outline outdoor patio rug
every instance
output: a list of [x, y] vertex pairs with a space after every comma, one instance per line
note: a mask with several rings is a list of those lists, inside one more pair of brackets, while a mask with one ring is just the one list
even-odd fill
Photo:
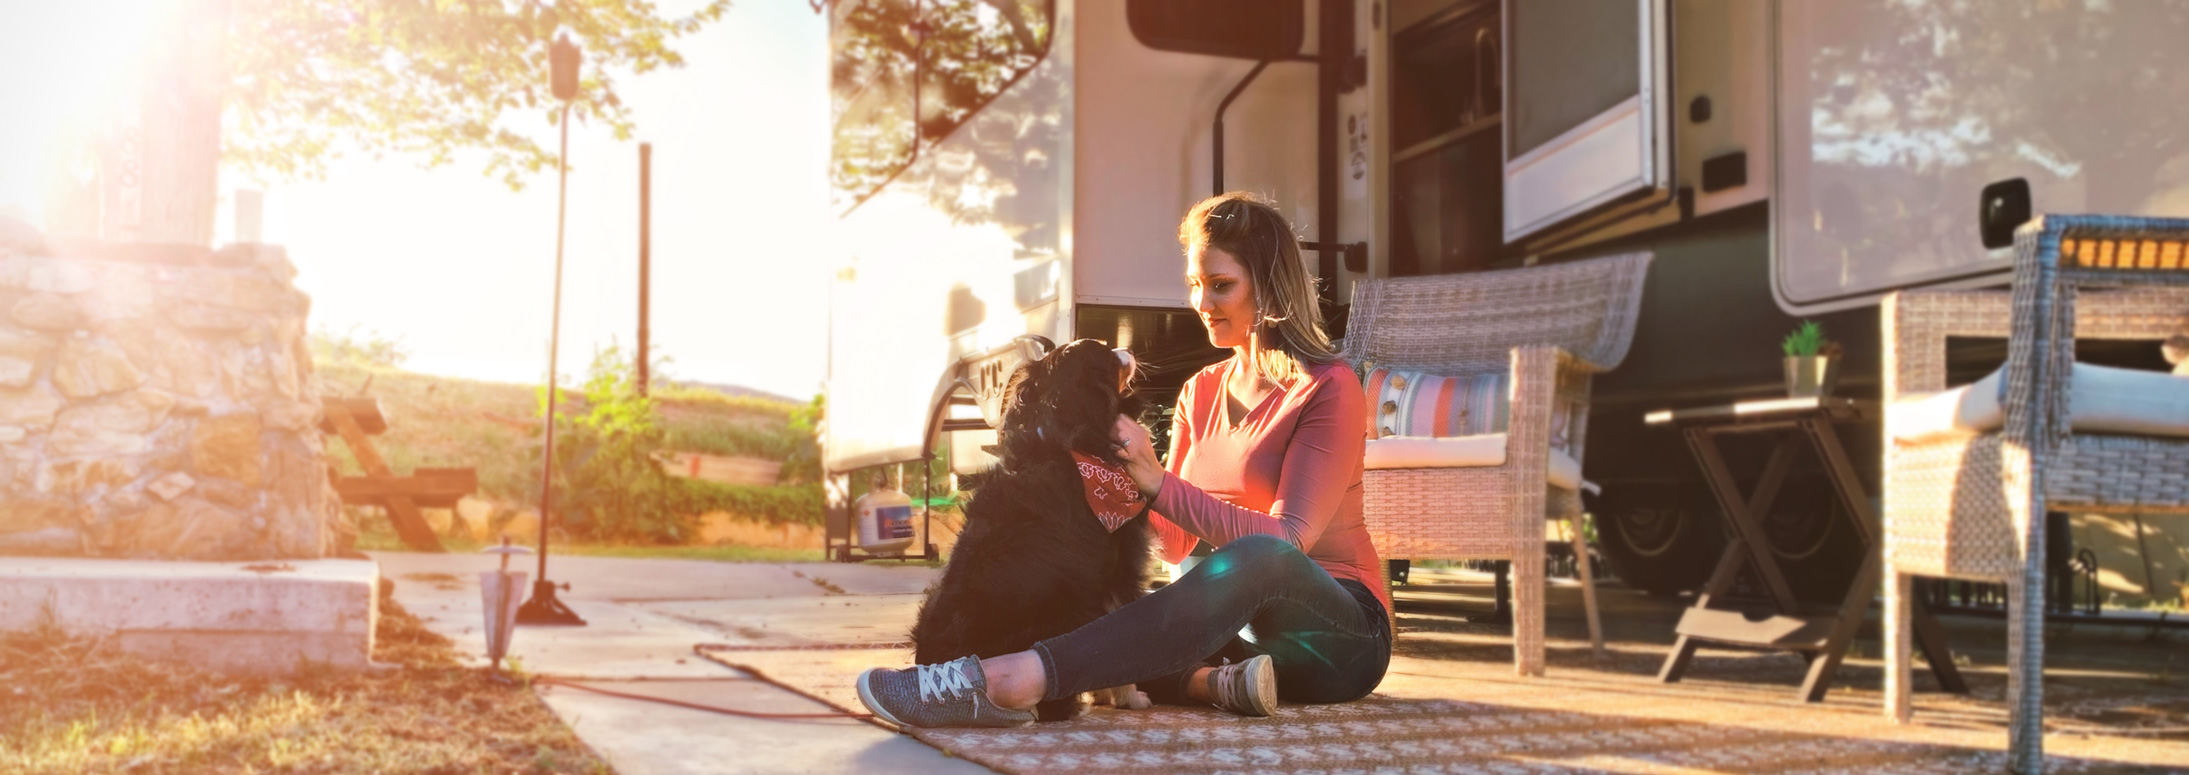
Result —
[[[1511, 674], [1509, 641], [1489, 630], [1408, 634], [1380, 691], [1361, 701], [1335, 705], [1285, 705], [1273, 719], [1246, 719], [1207, 709], [1164, 707], [1141, 711], [1098, 709], [1079, 719], [1009, 730], [913, 730], [912, 736], [956, 756], [1008, 773], [1409, 773], [1956, 773], [2005, 771], [2003, 673], [1968, 667], [1972, 695], [1919, 694], [1917, 723], [1897, 726], [1882, 718], [1876, 662], [1850, 664], [1827, 702], [1807, 705], [1792, 700], [1804, 663], [1794, 655], [1703, 652], [1688, 680], [1666, 686], [1653, 678], [1664, 649], [1646, 644], [1622, 644], [1598, 660], [1579, 642], [1553, 640], [1549, 676], [1523, 679]], [[2101, 677], [2064, 676], [2048, 682], [2048, 761], [2054, 773], [2189, 773], [2189, 694], [2179, 682], [2116, 685]], [[766, 649], [700, 653], [710, 659], [755, 670], [848, 711], [861, 711], [851, 681], [866, 667], [909, 665], [910, 650], [893, 644], [879, 647]]]

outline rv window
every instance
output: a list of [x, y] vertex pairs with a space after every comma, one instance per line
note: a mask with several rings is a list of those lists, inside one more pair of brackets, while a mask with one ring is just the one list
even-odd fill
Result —
[[913, 81], [917, 40], [912, 28], [918, 0], [851, 0], [831, 5], [831, 102], [834, 144], [831, 160], [832, 201], [838, 211], [849, 210], [911, 162], [915, 149]]
[[1929, 284], [2005, 282], [2013, 249], [1985, 246], [1986, 214], [2021, 204], [1998, 193], [2026, 191], [2029, 212], [2189, 216], [2189, 150], [2182, 138], [2189, 93], [2189, 2], [2050, 3], [2046, 2], [1909, 3], [1894, 0], [1784, 0], [1778, 8], [1777, 114], [1778, 173], [1773, 208], [1773, 280], [1779, 304], [1796, 315], [1871, 304], [1885, 291]]
[[1049, 48], [1052, 32], [1053, 0], [927, 0], [924, 15], [928, 33], [920, 49], [919, 129], [922, 142], [930, 143], [944, 138], [1042, 60]]
[[1157, 50], [1258, 60], [1281, 59], [1299, 54], [1306, 30], [1303, 0], [1128, 0], [1127, 13], [1129, 27], [1140, 44]]

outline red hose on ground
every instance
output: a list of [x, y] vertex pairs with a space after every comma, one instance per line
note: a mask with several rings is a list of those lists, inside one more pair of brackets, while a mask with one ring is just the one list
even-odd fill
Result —
[[532, 679], [535, 685], [561, 686], [606, 696], [652, 702], [690, 709], [713, 712], [742, 717], [769, 719], [872, 719], [871, 714], [857, 714], [838, 712], [812, 713], [768, 713], [713, 706], [666, 698], [615, 691], [545, 676]]
[[[784, 720], [846, 719], [864, 721], [891, 731], [898, 731], [896, 727], [876, 719], [872, 714], [837, 711], [814, 713], [772, 713], [744, 710], [611, 690], [547, 676], [533, 678], [534, 685], [560, 686], [606, 696], [651, 702], [689, 709], [749, 718]], [[793, 686], [774, 680], [753, 667], [717, 661], [717, 663], [742, 671], [756, 680], [830, 707], [836, 707], [833, 703]], [[748, 648], [700, 645], [694, 648], [694, 652], [748, 650]], [[823, 650], [845, 646], [789, 647], [793, 650]], [[784, 647], [763, 647], [749, 650], [780, 650]]]

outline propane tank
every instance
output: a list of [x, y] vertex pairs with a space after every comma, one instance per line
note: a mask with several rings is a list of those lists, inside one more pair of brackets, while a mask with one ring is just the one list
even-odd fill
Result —
[[900, 553], [914, 542], [910, 497], [890, 485], [886, 474], [877, 474], [871, 490], [855, 502], [854, 508], [859, 550], [873, 554]]

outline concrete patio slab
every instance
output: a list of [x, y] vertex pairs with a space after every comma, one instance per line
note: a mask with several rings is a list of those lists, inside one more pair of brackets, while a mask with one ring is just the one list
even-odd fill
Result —
[[377, 612], [378, 565], [356, 560], [298, 560], [254, 563], [52, 558], [0, 558], [0, 630], [27, 630], [48, 622], [70, 633], [112, 636], [116, 645], [129, 653], [187, 662], [208, 669], [262, 673], [281, 673], [309, 662], [352, 668], [368, 667]]
[[[557, 596], [589, 623], [583, 627], [518, 627], [509, 649], [528, 672], [623, 692], [756, 712], [826, 712], [827, 706], [694, 655], [692, 647], [704, 643], [795, 648], [812, 644], [902, 641], [924, 588], [940, 573], [922, 566], [747, 563], [557, 556], [549, 560], [550, 579], [572, 587]], [[556, 713], [621, 775], [698, 775], [716, 773], [980, 773], [988, 771], [897, 733], [855, 720], [779, 720], [742, 717], [588, 693], [564, 686], [541, 685], [540, 694]], [[457, 651], [475, 664], [484, 664], [483, 617], [478, 575], [499, 565], [494, 556], [372, 553], [395, 584], [395, 599], [434, 630], [454, 640]]]
[[[540, 692], [551, 708], [571, 723], [576, 733], [624, 775], [653, 775], [671, 773], [904, 773], [934, 775], [989, 773], [987, 768], [947, 756], [913, 739], [854, 720], [771, 720], [734, 717], [588, 693], [566, 687], [548, 686]], [[828, 712], [829, 707], [750, 679], [728, 678], [710, 681], [631, 681], [587, 683], [606, 689], [759, 712], [786, 713]]]

